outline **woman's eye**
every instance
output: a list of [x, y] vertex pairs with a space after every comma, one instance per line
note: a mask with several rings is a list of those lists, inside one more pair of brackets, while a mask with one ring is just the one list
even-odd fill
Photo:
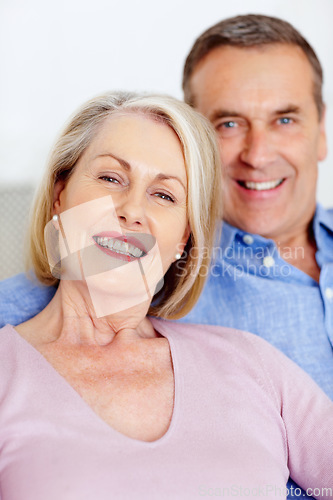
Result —
[[175, 202], [174, 198], [167, 194], [162, 192], [157, 192], [159, 193], [155, 193], [154, 196], [158, 197], [164, 200], [169, 201], [173, 203]]
[[120, 182], [119, 180], [114, 177], [108, 176], [101, 176], [100, 179], [103, 180], [107, 181], [107, 182], [119, 184]]

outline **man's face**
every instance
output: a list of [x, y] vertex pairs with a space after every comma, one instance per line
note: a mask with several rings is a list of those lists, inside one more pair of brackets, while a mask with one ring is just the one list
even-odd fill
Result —
[[326, 157], [326, 144], [323, 118], [320, 122], [313, 94], [313, 71], [307, 59], [299, 47], [283, 44], [277, 44], [258, 48], [219, 47], [210, 52], [196, 67], [191, 78], [191, 86], [196, 109], [206, 116], [213, 124], [217, 133], [224, 175], [224, 218], [231, 224], [248, 232], [260, 234], [278, 241], [292, 238], [306, 229], [315, 209], [317, 170], [317, 162]]

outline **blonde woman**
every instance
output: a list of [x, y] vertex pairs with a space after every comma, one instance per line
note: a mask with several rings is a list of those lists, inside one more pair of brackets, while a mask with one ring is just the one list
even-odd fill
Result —
[[221, 193], [219, 159], [213, 133], [205, 120], [184, 104], [168, 97], [109, 94], [91, 100], [76, 113], [60, 136], [51, 155], [46, 176], [37, 195], [30, 235], [31, 258], [36, 276], [45, 284], [58, 286], [54, 298], [40, 314], [14, 328], [9, 325], [2, 329], [0, 339], [0, 500], [45, 500], [193, 498], [212, 494], [257, 496], [260, 490], [269, 498], [283, 497], [288, 474], [319, 498], [324, 498], [324, 488], [333, 487], [332, 456], [333, 404], [300, 369], [262, 340], [250, 334], [224, 328], [180, 324], [170, 321], [187, 313], [195, 303], [202, 288], [214, 241], [215, 229], [220, 220]]

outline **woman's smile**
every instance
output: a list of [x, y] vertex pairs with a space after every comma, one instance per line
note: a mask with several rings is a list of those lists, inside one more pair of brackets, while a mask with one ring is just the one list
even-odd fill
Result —
[[93, 236], [93, 240], [100, 249], [107, 254], [113, 257], [130, 262], [145, 256], [155, 244], [156, 240], [152, 235], [141, 233], [139, 233], [134, 237], [127, 234], [118, 235], [113, 232], [104, 232]]

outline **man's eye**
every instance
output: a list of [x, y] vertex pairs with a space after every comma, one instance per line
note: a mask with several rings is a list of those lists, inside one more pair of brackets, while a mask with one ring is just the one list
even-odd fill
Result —
[[226, 128], [235, 128], [237, 125], [238, 124], [234, 121], [228, 121], [221, 123], [220, 126]]
[[281, 117], [283, 118], [279, 118], [278, 120], [280, 124], [288, 124], [292, 123], [292, 119], [288, 117]]
[[158, 192], [153, 195], [157, 197], [158, 197], [164, 200], [169, 201], [173, 203], [174, 203], [175, 200], [169, 195], [165, 193], [161, 192]]

